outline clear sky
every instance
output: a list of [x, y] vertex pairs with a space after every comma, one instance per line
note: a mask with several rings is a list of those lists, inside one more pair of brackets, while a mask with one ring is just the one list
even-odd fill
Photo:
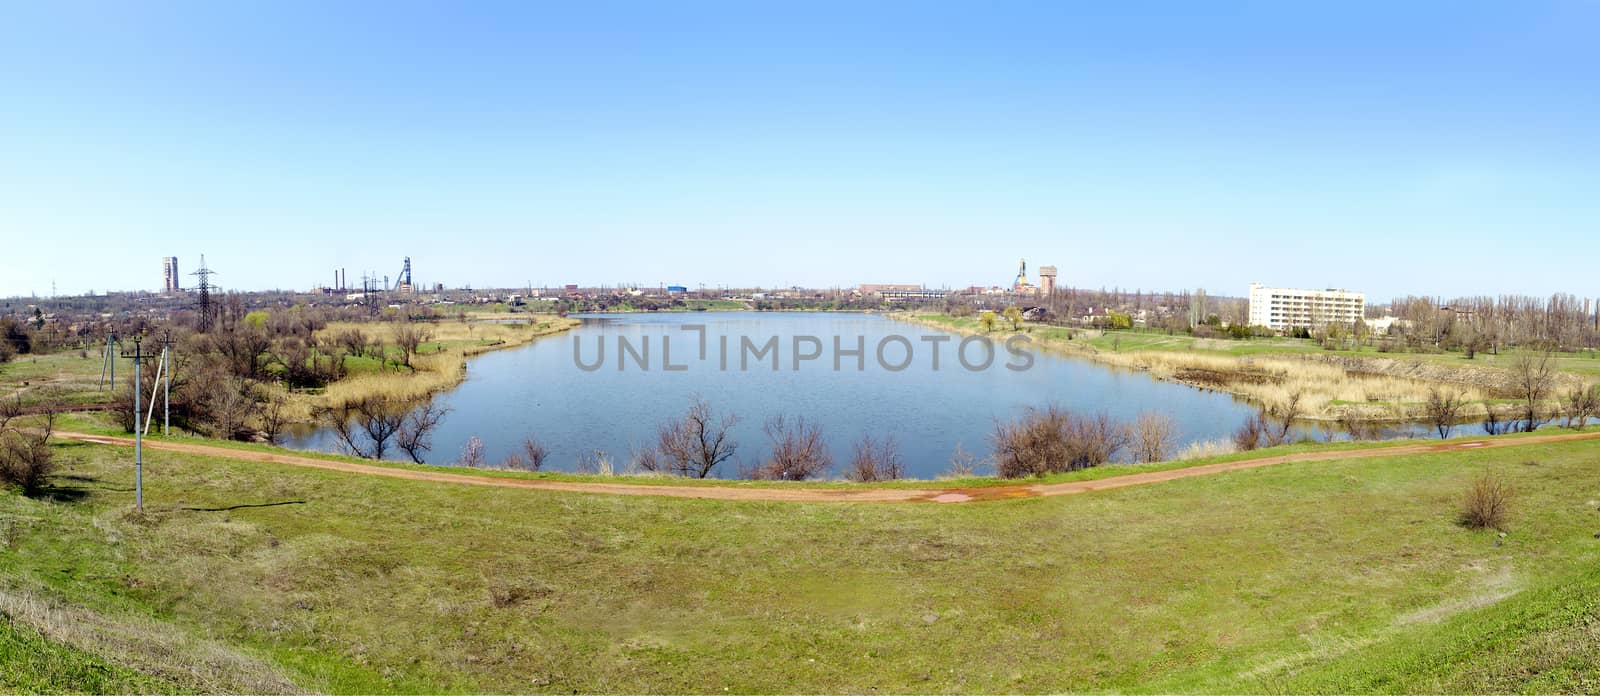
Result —
[[0, 295], [159, 287], [162, 255], [178, 255], [187, 274], [203, 252], [226, 288], [306, 287], [331, 281], [333, 267], [394, 275], [409, 254], [418, 282], [483, 285], [562, 284], [851, 285], [864, 282], [920, 282], [934, 287], [1009, 283], [1018, 259], [1059, 266], [1062, 284], [1244, 294], [1247, 282], [1366, 290], [1370, 295], [1571, 292], [1600, 296], [1600, 2], [1421, 2], [692, 2], [68, 2], [0, 4]]

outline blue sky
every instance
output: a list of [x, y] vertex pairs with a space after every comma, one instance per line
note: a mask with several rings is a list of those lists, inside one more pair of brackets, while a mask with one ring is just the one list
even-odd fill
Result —
[[333, 267], [393, 275], [409, 254], [420, 282], [456, 285], [584, 284], [835, 285], [890, 281], [952, 286], [1007, 283], [1019, 258], [1060, 267], [1063, 284], [1244, 294], [1247, 282], [1360, 289], [1372, 295], [1571, 292], [1600, 296], [1593, 267], [1600, 250], [1600, 52], [1593, 39], [1600, 12], [1597, 2], [934, 3], [464, 2], [9, 2], [0, 38], [0, 295], [159, 287], [161, 255], [178, 255], [187, 273], [203, 252], [226, 288], [307, 287], [330, 280]]

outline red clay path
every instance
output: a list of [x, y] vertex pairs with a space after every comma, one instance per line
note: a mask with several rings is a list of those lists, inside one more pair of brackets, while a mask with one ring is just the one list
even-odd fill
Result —
[[[189, 442], [146, 440], [143, 447], [149, 449], [420, 481], [512, 488], [621, 495], [753, 501], [808, 502], [909, 502], [926, 501], [951, 503], [1078, 494], [1294, 462], [1379, 458], [1443, 452], [1507, 448], [1600, 438], [1599, 432], [1424, 443], [1365, 450], [1310, 452], [1242, 460], [1072, 482], [1021, 484], [968, 488], [847, 488], [666, 485], [515, 479], [456, 473], [424, 471], [268, 452], [241, 450]], [[55, 436], [68, 440], [132, 448], [134, 439], [58, 431]]]

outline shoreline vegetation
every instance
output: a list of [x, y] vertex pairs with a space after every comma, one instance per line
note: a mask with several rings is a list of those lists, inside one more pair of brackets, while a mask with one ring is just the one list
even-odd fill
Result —
[[320, 339], [331, 342], [352, 331], [361, 331], [369, 342], [389, 347], [381, 361], [367, 356], [350, 356], [345, 359], [347, 375], [318, 390], [290, 390], [278, 387], [288, 398], [286, 422], [314, 422], [317, 409], [367, 398], [378, 398], [397, 403], [421, 401], [458, 386], [466, 379], [469, 358], [489, 352], [523, 346], [541, 338], [563, 333], [581, 324], [581, 320], [552, 315], [508, 314], [504, 316], [478, 316], [465, 320], [448, 319], [423, 324], [429, 334], [409, 359], [410, 367], [394, 364], [398, 333], [408, 325], [389, 322], [333, 322], [317, 332]]
[[[1156, 379], [1232, 394], [1269, 411], [1280, 410], [1298, 395], [1299, 420], [1335, 422], [1355, 417], [1369, 422], [1412, 422], [1425, 420], [1430, 389], [1445, 388], [1465, 403], [1458, 417], [1513, 419], [1524, 407], [1507, 394], [1511, 377], [1508, 369], [1490, 365], [1456, 366], [1422, 358], [1392, 355], [1368, 356], [1333, 353], [1285, 339], [1250, 340], [1192, 339], [1146, 348], [1145, 334], [1022, 324], [1014, 331], [998, 326], [987, 332], [977, 317], [957, 317], [946, 314], [902, 311], [883, 314], [889, 318], [969, 336], [989, 336], [1001, 341], [1013, 335], [1027, 335], [1037, 346], [1063, 356], [1084, 359], [1108, 366], [1148, 373]], [[1575, 373], [1554, 374], [1540, 413], [1559, 414], [1561, 390], [1590, 387], [1591, 378]]]

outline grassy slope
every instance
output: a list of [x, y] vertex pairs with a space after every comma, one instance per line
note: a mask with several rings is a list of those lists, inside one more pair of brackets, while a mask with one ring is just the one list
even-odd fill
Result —
[[31, 628], [13, 623], [8, 619], [0, 619], [0, 692], [33, 693], [175, 693], [183, 691], [180, 686], [161, 679], [143, 675], [126, 668], [110, 664], [96, 656], [49, 640]]
[[[800, 505], [627, 498], [444, 486], [157, 453], [146, 466], [150, 514], [131, 515], [124, 450], [62, 444], [65, 503], [0, 497], [0, 518], [27, 522], [8, 525], [0, 575], [103, 612], [139, 612], [269, 658], [309, 688], [333, 690], [903, 691], [1493, 689], [1574, 690], [1595, 682], [1592, 649], [1568, 643], [1593, 633], [1596, 490], [1600, 445], [1582, 442], [1521, 450], [1289, 465], [1089, 495], [974, 505]], [[1502, 471], [1520, 490], [1512, 534], [1497, 548], [1494, 534], [1461, 530], [1452, 520], [1464, 484], [1484, 467]], [[1533, 674], [1518, 653], [1556, 664]], [[1396, 672], [1415, 663], [1429, 666], [1414, 676]], [[1553, 659], [1542, 648], [1568, 645]]]

